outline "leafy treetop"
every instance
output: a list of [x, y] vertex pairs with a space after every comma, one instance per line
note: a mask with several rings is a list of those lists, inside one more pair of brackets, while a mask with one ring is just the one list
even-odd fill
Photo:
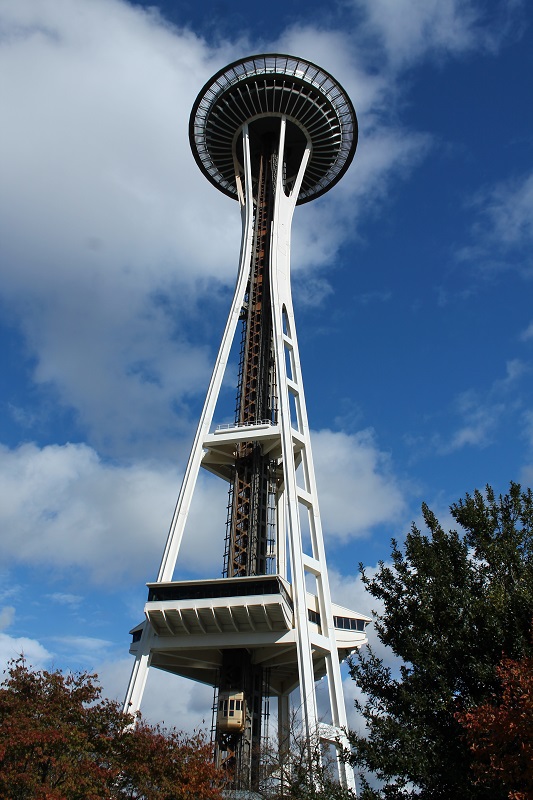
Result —
[[123, 714], [116, 702], [103, 699], [95, 675], [84, 673], [62, 675], [60, 671], [34, 671], [27, 666], [23, 657], [9, 663], [4, 681], [0, 687], [0, 796], [14, 800], [100, 800], [104, 798], [126, 800], [189, 800], [200, 797], [209, 800], [220, 800], [221, 776], [213, 764], [211, 748], [199, 732], [190, 737], [176, 730], [167, 731], [139, 720], [134, 728], [132, 716]]

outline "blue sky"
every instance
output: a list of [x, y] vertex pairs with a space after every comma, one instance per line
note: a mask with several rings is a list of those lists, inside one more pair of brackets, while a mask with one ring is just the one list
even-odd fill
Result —
[[[131, 666], [128, 630], [142, 618], [146, 581], [155, 578], [183, 469], [231, 298], [241, 233], [237, 204], [214, 190], [197, 169], [187, 144], [188, 115], [197, 92], [216, 71], [235, 59], [259, 52], [287, 52], [314, 61], [334, 75], [348, 91], [358, 112], [361, 140], [351, 169], [330, 194], [295, 211], [292, 253], [297, 324], [334, 600], [367, 613], [371, 607], [356, 576], [360, 560], [371, 569], [390, 554], [390, 537], [402, 538], [426, 501], [447, 524], [449, 503], [487, 483], [504, 492], [510, 480], [533, 484], [533, 255], [533, 16], [526, 3], [449, 0], [345, 0], [335, 3], [272, 2], [263, 12], [242, 2], [144, 4], [109, 0], [0, 0], [0, 269], [0, 329], [3, 379], [0, 394], [0, 660], [24, 651], [36, 666], [97, 670], [109, 696], [123, 696]], [[192, 520], [193, 535], [184, 547], [178, 577], [220, 575], [225, 521], [225, 492], [206, 478], [201, 481]], [[151, 674], [143, 708], [147, 716], [191, 728], [209, 714], [210, 691]], [[233, 401], [231, 381], [224, 396]]]

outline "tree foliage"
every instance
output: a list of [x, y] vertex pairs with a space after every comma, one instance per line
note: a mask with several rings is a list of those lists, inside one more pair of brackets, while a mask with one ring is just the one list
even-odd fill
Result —
[[365, 587], [383, 606], [383, 612], [375, 617], [378, 637], [397, 658], [390, 667], [369, 648], [353, 659], [350, 672], [365, 695], [357, 705], [366, 722], [366, 735], [351, 734], [352, 761], [364, 774], [372, 773], [381, 781], [381, 789], [372, 789], [363, 777], [362, 798], [412, 798], [457, 800], [489, 798], [499, 800], [508, 797], [503, 788], [478, 785], [471, 769], [472, 756], [456, 713], [485, 702], [498, 688], [497, 666], [503, 656], [516, 659], [531, 653], [530, 628], [533, 606], [533, 497], [530, 490], [523, 492], [518, 484], [512, 483], [508, 495], [496, 497], [491, 488], [467, 496], [449, 509], [461, 531], [445, 531], [426, 504], [422, 509], [426, 533], [413, 526], [402, 548], [393, 539], [391, 564], [381, 563], [374, 577], [369, 577], [361, 566]]
[[140, 721], [132, 728], [133, 717], [122, 713], [116, 702], [103, 699], [95, 676], [85, 673], [63, 675], [60, 671], [32, 671], [22, 658], [10, 663], [5, 679], [0, 687], [0, 796], [14, 800], [100, 800], [104, 798], [126, 800], [189, 800], [200, 797], [210, 800], [220, 799], [220, 776], [213, 766], [211, 748], [200, 734], [188, 737], [176, 730], [166, 731]]
[[473, 756], [473, 770], [479, 782], [488, 786], [499, 786], [507, 791], [509, 800], [533, 800], [533, 657], [524, 657], [518, 660], [504, 659], [496, 671], [501, 684], [501, 690], [488, 702], [457, 714], [457, 719], [466, 731], [466, 737]]

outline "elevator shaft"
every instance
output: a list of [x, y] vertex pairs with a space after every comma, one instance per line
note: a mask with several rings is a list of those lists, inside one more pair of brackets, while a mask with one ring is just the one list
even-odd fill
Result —
[[[270, 293], [270, 237], [274, 203], [274, 186], [277, 157], [269, 137], [261, 143], [256, 186], [253, 244], [247, 289], [241, 314], [242, 332], [235, 423], [240, 426], [276, 421], [276, 383]], [[229, 492], [228, 515], [223, 575], [228, 578], [267, 574], [272, 561], [271, 552], [272, 531], [269, 526], [269, 502], [276, 490], [276, 464], [262, 452], [261, 442], [250, 440], [238, 445], [235, 454], [234, 473]], [[217, 763], [227, 768], [236, 789], [257, 789], [264, 683], [261, 667], [252, 663], [251, 654], [244, 650], [225, 650], [218, 685], [218, 696], [230, 699], [244, 695], [243, 730], [224, 730], [225, 723], [217, 722], [215, 745]]]
[[[273, 163], [276, 157], [265, 142], [260, 157], [254, 223], [254, 239], [248, 284], [241, 317], [243, 327], [235, 423], [242, 426], [275, 421], [276, 407], [275, 389], [276, 383], [272, 337], [272, 316], [270, 298], [270, 277], [269, 270], [270, 236], [273, 207]], [[259, 442], [247, 441], [238, 446], [235, 456], [234, 477], [230, 490], [228, 525], [223, 577], [233, 577], [266, 574], [269, 548], [268, 504], [272, 489], [274, 467], [263, 453]]]

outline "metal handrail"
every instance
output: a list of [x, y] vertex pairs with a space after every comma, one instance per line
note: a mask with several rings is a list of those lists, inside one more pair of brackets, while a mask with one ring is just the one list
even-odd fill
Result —
[[275, 424], [270, 420], [258, 420], [256, 421], [252, 421], [236, 423], [226, 423], [218, 424], [215, 429], [216, 431], [223, 430], [229, 430], [235, 428], [256, 427], [265, 425], [272, 426]]

